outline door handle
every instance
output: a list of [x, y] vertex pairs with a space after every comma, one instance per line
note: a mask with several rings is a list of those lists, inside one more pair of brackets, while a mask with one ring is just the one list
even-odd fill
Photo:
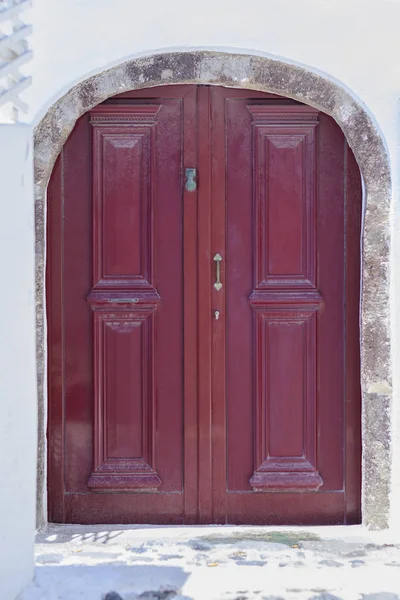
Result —
[[218, 252], [214, 257], [213, 261], [214, 260], [216, 264], [216, 281], [214, 284], [214, 288], [218, 291], [222, 288], [222, 284], [220, 280], [220, 264], [223, 259], [222, 258], [222, 257]]

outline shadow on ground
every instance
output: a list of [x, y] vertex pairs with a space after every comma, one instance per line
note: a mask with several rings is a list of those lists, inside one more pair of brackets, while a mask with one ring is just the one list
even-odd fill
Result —
[[114, 592], [118, 594], [108, 600], [119, 600], [118, 595], [124, 600], [135, 600], [139, 598], [143, 600], [166, 600], [179, 597], [183, 600], [184, 596], [178, 596], [189, 575], [182, 568], [154, 565], [118, 565], [115, 561], [112, 565], [96, 566], [57, 565], [51, 566], [38, 566], [36, 569], [34, 582], [23, 591], [17, 600], [76, 600], [80, 599], [89, 600], [103, 600], [109, 592]]

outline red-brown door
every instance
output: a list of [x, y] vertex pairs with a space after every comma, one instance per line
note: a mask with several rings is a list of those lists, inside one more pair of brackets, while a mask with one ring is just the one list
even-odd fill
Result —
[[56, 522], [105, 523], [357, 523], [360, 509], [360, 405], [358, 337], [360, 184], [357, 166], [340, 130], [330, 118], [309, 107], [271, 95], [206, 86], [171, 86], [125, 94], [104, 103], [79, 120], [55, 166], [48, 193], [49, 479], [49, 519]]
[[212, 290], [212, 307], [220, 312], [214, 323], [213, 393], [213, 518], [214, 522], [249, 523], [339, 523], [358, 522], [360, 514], [360, 414], [358, 326], [360, 213], [361, 186], [357, 166], [339, 127], [329, 117], [307, 106], [273, 100], [237, 91], [211, 88], [213, 147], [213, 220], [212, 255], [221, 254], [222, 288]]

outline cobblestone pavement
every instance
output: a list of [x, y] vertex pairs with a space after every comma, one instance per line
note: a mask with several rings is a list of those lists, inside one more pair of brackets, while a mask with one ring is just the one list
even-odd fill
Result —
[[370, 534], [360, 527], [314, 528], [229, 527], [162, 527], [50, 526], [47, 531], [38, 535], [36, 547], [36, 579], [20, 596], [20, 600], [260, 600], [400, 600], [400, 540], [389, 539], [382, 534]]

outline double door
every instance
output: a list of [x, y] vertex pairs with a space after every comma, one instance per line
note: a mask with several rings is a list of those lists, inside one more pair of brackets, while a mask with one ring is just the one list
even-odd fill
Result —
[[169, 86], [132, 92], [110, 99], [79, 119], [55, 166], [48, 192], [48, 253], [47, 278], [49, 425], [49, 520], [57, 522], [86, 523], [203, 523], [314, 524], [359, 522], [360, 514], [360, 407], [358, 325], [361, 185], [357, 165], [339, 127], [326, 115], [297, 102], [263, 93], [206, 86]]

